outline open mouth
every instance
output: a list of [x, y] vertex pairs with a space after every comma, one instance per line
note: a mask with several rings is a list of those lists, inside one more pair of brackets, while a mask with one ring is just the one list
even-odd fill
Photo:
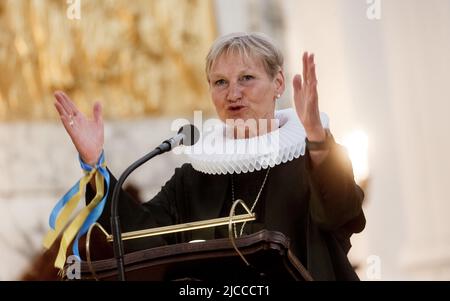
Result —
[[229, 105], [228, 110], [234, 112], [238, 112], [246, 108], [244, 107], [246, 106], [240, 105], [232, 105], [234, 106], [230, 106]]

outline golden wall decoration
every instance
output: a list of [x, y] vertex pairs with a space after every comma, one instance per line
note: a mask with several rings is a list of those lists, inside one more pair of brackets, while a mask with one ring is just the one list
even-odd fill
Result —
[[[204, 59], [216, 33], [212, 2], [208, 0], [5, 0], [0, 0], [0, 121], [56, 119], [57, 115], [53, 105], [53, 90], [64, 90], [73, 98], [82, 111], [90, 113], [94, 100], [102, 100], [105, 117], [111, 119], [150, 116], [162, 116], [191, 115], [192, 110], [198, 109], [208, 112], [212, 110], [204, 73]], [[71, 5], [78, 1], [80, 5], [79, 19], [73, 17]]]

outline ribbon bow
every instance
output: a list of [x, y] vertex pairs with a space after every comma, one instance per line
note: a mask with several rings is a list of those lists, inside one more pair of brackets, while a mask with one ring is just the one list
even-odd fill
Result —
[[[61, 233], [63, 233], [58, 253], [54, 265], [56, 268], [63, 269], [65, 264], [67, 249], [71, 242], [75, 239], [73, 246], [73, 254], [80, 260], [78, 245], [79, 238], [86, 233], [91, 225], [97, 221], [103, 211], [108, 194], [110, 180], [110, 176], [107, 170], [103, 151], [95, 167], [86, 164], [80, 157], [79, 159], [81, 167], [84, 171], [85, 175], [60, 199], [53, 209], [50, 215], [49, 222], [51, 228], [45, 237], [43, 243], [45, 248], [50, 248]], [[96, 189], [96, 195], [70, 222], [70, 217], [84, 194], [86, 185], [90, 182], [93, 177], [95, 177]], [[104, 182], [106, 185], [106, 194], [105, 191]]]

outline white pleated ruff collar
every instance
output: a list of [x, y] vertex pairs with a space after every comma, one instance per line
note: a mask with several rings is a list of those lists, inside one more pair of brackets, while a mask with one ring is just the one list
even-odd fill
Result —
[[[200, 140], [193, 146], [190, 147], [182, 146], [182, 152], [187, 155], [188, 161], [194, 169], [203, 173], [216, 175], [223, 174], [244, 173], [256, 171], [288, 162], [305, 154], [305, 143], [306, 133], [304, 128], [299, 119], [295, 110], [291, 108], [282, 110], [275, 111], [275, 117], [279, 123], [279, 128], [267, 134], [247, 139], [235, 139], [227, 136], [226, 125], [221, 122], [216, 122], [208, 128], [204, 127], [200, 134]], [[329, 128], [329, 121], [328, 116], [324, 113], [320, 113], [321, 122], [325, 128]]]

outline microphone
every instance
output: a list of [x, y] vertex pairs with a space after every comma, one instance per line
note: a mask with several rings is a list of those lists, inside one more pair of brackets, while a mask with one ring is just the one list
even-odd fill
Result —
[[199, 130], [193, 124], [188, 124], [183, 126], [178, 130], [177, 135], [171, 138], [166, 140], [158, 146], [163, 152], [169, 151], [174, 148], [180, 145], [184, 145], [189, 146], [193, 145], [198, 142], [200, 135]]
[[111, 203], [111, 230], [113, 238], [114, 253], [117, 261], [118, 275], [120, 281], [125, 281], [124, 258], [124, 254], [123, 243], [121, 235], [120, 221], [118, 211], [118, 197], [122, 186], [127, 177], [136, 169], [154, 157], [169, 151], [180, 145], [192, 146], [199, 140], [200, 134], [198, 129], [193, 124], [188, 124], [181, 127], [175, 136], [164, 141], [152, 151], [132, 164], [123, 172], [114, 188]]

